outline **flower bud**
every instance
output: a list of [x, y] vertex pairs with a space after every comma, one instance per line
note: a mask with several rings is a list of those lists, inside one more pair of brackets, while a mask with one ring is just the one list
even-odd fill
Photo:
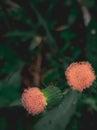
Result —
[[22, 95], [22, 103], [24, 107], [28, 112], [30, 114], [35, 115], [40, 113], [44, 111], [46, 108], [47, 107], [49, 108], [58, 104], [62, 99], [62, 94], [60, 89], [56, 87], [52, 87], [54, 86], [50, 87], [40, 90], [40, 89], [36, 87], [25, 89]]

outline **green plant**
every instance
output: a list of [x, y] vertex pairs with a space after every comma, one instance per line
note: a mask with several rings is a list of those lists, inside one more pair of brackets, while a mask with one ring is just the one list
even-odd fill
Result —
[[[55, 0], [27, 0], [29, 1], [23, 0], [1, 0], [0, 3], [0, 130], [9, 130], [13, 129], [20, 130], [26, 130], [31, 129], [40, 130], [65, 130], [63, 129], [72, 130], [78, 130], [85, 126], [84, 124], [79, 121], [83, 115], [82, 109], [86, 108], [86, 109], [95, 114], [97, 110], [97, 85], [95, 81], [91, 88], [84, 90], [81, 95], [77, 92], [71, 90], [67, 83], [64, 73], [69, 65], [73, 62], [82, 61], [89, 61], [92, 65], [97, 74], [97, 60], [96, 56], [97, 52], [97, 21], [96, 16], [97, 10], [96, 8], [97, 4], [96, 0], [91, 1], [87, 0], [61, 0], [63, 1]], [[21, 104], [21, 96], [24, 90], [32, 86], [37, 87], [41, 90], [45, 90], [49, 86], [54, 86], [58, 88], [62, 93], [63, 99], [58, 105], [51, 108], [46, 109], [45, 112], [35, 116], [31, 116], [26, 112]], [[89, 120], [88, 125], [91, 124]], [[92, 126], [89, 127], [93, 130]], [[84, 129], [88, 129], [87, 127]]]

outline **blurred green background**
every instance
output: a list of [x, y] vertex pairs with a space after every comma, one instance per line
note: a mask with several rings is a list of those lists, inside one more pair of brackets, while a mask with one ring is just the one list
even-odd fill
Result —
[[[94, 68], [96, 75], [97, 73], [97, 0], [27, 0], [0, 0], [0, 130], [85, 130], [97, 130], [97, 86], [96, 81], [92, 87], [85, 91], [77, 98], [76, 93], [71, 92], [68, 94], [69, 87], [65, 78], [64, 73], [68, 65], [76, 61], [89, 61]], [[63, 102], [58, 108], [58, 106], [49, 110], [42, 114], [36, 116], [32, 116], [27, 113], [21, 105], [20, 100], [23, 90], [29, 86], [37, 86], [42, 89], [49, 85], [54, 85], [64, 91], [65, 95]], [[75, 99], [78, 99], [76, 103]], [[55, 110], [58, 109], [58, 111]]]

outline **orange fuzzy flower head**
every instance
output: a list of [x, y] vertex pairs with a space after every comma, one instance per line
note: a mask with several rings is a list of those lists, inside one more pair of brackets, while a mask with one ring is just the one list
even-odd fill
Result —
[[91, 65], [92, 64], [87, 63], [89, 62], [84, 62], [85, 61], [81, 62], [76, 62], [71, 64], [67, 69], [65, 73], [65, 75], [69, 85], [74, 89], [75, 89], [81, 92], [84, 91], [82, 90], [88, 88], [92, 85], [93, 81], [97, 78], [96, 77], [94, 73], [94, 71]]
[[28, 113], [33, 115], [38, 114], [44, 111], [47, 104], [46, 99], [44, 95], [39, 89], [40, 88], [33, 87], [35, 88], [29, 88], [25, 90], [24, 91], [22, 95], [22, 103], [24, 107], [28, 112]]

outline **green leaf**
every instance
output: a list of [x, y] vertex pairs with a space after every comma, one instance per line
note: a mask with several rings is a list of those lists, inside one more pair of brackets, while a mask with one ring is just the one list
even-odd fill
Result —
[[5, 116], [0, 116], [0, 130], [6, 130], [6, 120]]
[[92, 17], [92, 19], [88, 27], [87, 41], [86, 50], [86, 57], [89, 62], [92, 63], [93, 66], [97, 74], [97, 23]]
[[66, 29], [62, 31], [61, 32], [61, 36], [60, 37], [67, 41], [72, 39], [75, 38], [76, 35], [73, 33], [72, 33], [70, 29]]
[[59, 106], [54, 108], [51, 110], [46, 112], [42, 118], [35, 124], [34, 129], [35, 130], [46, 130], [44, 129], [49, 130], [64, 130], [70, 119], [70, 118], [74, 112], [75, 110], [75, 106], [74, 104], [78, 96], [78, 92], [77, 91], [73, 91], [71, 92], [65, 97], [64, 97], [63, 101]]
[[96, 3], [95, 4], [95, 0], [82, 0], [82, 2], [86, 7], [90, 8], [94, 7]]
[[20, 86], [21, 82], [21, 71], [20, 70], [16, 72], [11, 75], [10, 79], [8, 79], [8, 84], [6, 85], [11, 86], [13, 85], [17, 87], [18, 86]]
[[43, 83], [47, 85], [48, 84], [52, 82], [54, 81], [52, 80], [55, 80], [59, 78], [58, 71], [57, 69], [52, 69], [54, 70], [51, 70], [45, 74], [43, 81]]
[[84, 98], [83, 102], [88, 105], [89, 105], [89, 109], [90, 108], [93, 110], [97, 111], [97, 101], [94, 99], [90, 97], [89, 99], [89, 97], [85, 99]]
[[44, 29], [46, 33], [47, 38], [46, 36], [46, 42], [52, 51], [53, 53], [53, 48], [56, 48], [56, 44], [57, 45], [55, 40], [52, 35], [49, 29], [48, 30], [48, 25], [47, 24], [45, 19], [44, 21], [44, 19], [40, 13], [35, 6], [35, 4], [34, 6], [32, 2], [31, 5], [30, 3], [31, 7], [35, 13], [38, 19], [39, 23]]
[[15, 73], [11, 75], [12, 76], [8, 78], [8, 80], [1, 82], [0, 83], [0, 107], [5, 107], [9, 106], [9, 104], [13, 103], [11, 102], [16, 102], [19, 98], [20, 100], [19, 86], [20, 88], [21, 82], [21, 71], [19, 71], [15, 72]]
[[65, 0], [64, 2], [66, 6], [72, 6], [70, 5], [75, 4], [76, 0]]
[[40, 3], [45, 2], [45, 0], [34, 0], [35, 3]]
[[29, 38], [34, 37], [32, 36], [36, 33], [34, 31], [30, 31], [18, 30], [14, 30], [9, 32], [4, 36], [9, 37], [25, 37]]
[[[14, 18], [18, 20], [16, 21], [20, 21], [25, 24], [31, 26], [31, 28], [37, 24], [34, 24], [34, 22], [32, 20], [27, 17], [28, 16], [25, 10], [18, 5], [16, 3], [17, 8], [10, 8], [8, 11], [9, 15]], [[15, 4], [15, 3], [14, 2], [14, 4]]]
[[77, 18], [79, 14], [79, 9], [77, 8], [72, 8], [70, 12], [70, 14], [67, 21], [68, 23], [68, 25], [72, 25], [75, 21]]
[[21, 106], [22, 106], [21, 100], [19, 99], [16, 100], [9, 104], [10, 107]]
[[8, 44], [4, 45], [3, 44], [1, 45], [0, 43], [0, 56], [1, 56], [11, 61], [14, 59], [15, 55], [15, 54], [11, 49]]

